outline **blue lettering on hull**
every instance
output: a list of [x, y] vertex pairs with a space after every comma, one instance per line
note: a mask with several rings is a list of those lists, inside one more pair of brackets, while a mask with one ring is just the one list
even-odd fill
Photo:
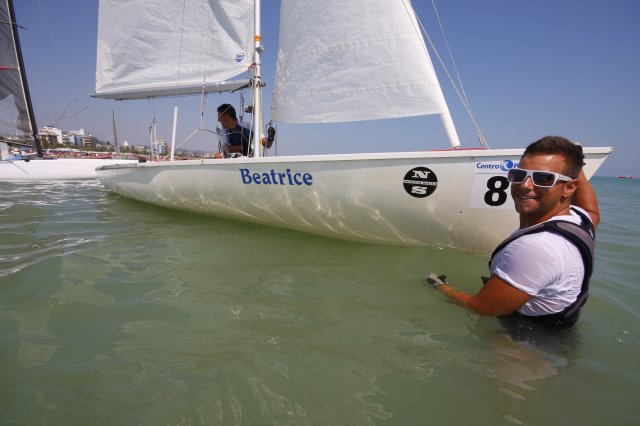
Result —
[[292, 172], [290, 168], [283, 172], [277, 172], [273, 169], [269, 172], [252, 172], [248, 169], [243, 168], [239, 169], [243, 184], [248, 185], [252, 184], [263, 185], [304, 186], [311, 186], [313, 183], [313, 177], [310, 173]]

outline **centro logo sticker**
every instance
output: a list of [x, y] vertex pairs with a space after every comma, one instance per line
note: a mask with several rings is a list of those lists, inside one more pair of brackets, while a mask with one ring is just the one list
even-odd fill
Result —
[[429, 168], [423, 167], [416, 167], [406, 173], [403, 182], [404, 189], [411, 196], [419, 198], [424, 198], [432, 194], [437, 189], [437, 176]]
[[509, 160], [503, 160], [500, 165], [500, 169], [504, 171], [508, 171], [513, 168], [518, 166], [518, 163], [514, 163], [513, 161]]
[[244, 52], [240, 52], [236, 54], [235, 58], [236, 62], [240, 63], [241, 62], [245, 59], [245, 55]]
[[475, 168], [475, 173], [484, 173], [507, 172], [514, 167], [518, 167], [518, 163], [508, 159], [507, 160], [486, 162], [480, 162], [476, 163]]

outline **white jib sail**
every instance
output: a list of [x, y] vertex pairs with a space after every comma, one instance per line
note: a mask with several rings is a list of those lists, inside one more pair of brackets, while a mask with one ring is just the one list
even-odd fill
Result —
[[232, 90], [248, 82], [246, 80], [236, 83], [226, 81], [246, 71], [251, 63], [253, 48], [254, 0], [190, 0], [186, 1], [164, 0], [100, 0], [99, 11], [96, 77], [96, 96], [117, 99], [144, 98], [155, 96], [170, 96], [178, 94], [199, 93], [204, 82], [210, 91]]
[[338, 122], [448, 113], [444, 98], [409, 0], [281, 0], [279, 47], [271, 116], [277, 122], [304, 123]]

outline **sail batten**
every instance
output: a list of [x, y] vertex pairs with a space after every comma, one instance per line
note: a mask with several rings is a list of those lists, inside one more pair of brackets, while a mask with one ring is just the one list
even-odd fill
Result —
[[198, 0], [171, 2], [164, 0], [150, 0], [142, 2], [124, 2], [117, 0], [100, 0], [99, 13], [95, 96], [112, 99], [131, 99], [199, 93], [205, 85], [205, 91], [234, 91], [241, 84], [228, 81], [247, 71], [251, 62], [253, 15], [253, 0], [220, 0], [216, 1]]
[[354, 0], [347, 2], [336, 0], [317, 1], [311, 0], [281, 0], [280, 42], [272, 107], [272, 118], [278, 122], [299, 123], [341, 122], [448, 113], [446, 104], [409, 0], [394, 1], [382, 0]]

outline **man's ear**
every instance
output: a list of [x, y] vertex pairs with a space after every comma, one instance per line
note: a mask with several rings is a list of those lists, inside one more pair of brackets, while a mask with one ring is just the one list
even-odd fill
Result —
[[579, 184], [579, 182], [577, 179], [573, 179], [565, 184], [565, 187], [563, 193], [563, 197], [565, 197], [570, 198], [575, 192], [578, 188]]

